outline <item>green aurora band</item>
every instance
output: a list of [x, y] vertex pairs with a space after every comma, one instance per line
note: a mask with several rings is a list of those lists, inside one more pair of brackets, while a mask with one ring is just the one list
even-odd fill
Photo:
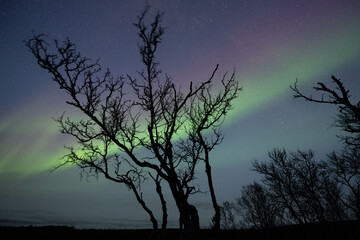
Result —
[[241, 84], [242, 79], [246, 80], [234, 106], [235, 110], [230, 112], [226, 123], [230, 124], [238, 120], [241, 116], [245, 116], [253, 112], [265, 107], [273, 101], [289, 93], [289, 86], [293, 85], [297, 78], [300, 86], [309, 83], [313, 86], [318, 81], [323, 81], [328, 79], [319, 79], [317, 78], [327, 73], [329, 79], [332, 74], [338, 69], [360, 57], [360, 30], [354, 31], [357, 27], [350, 29], [327, 36], [315, 43], [309, 42], [306, 44], [311, 47], [305, 49], [295, 45], [290, 45], [282, 44], [276, 51], [280, 57], [274, 61], [274, 56], [266, 56], [262, 57], [261, 64], [248, 73], [242, 74], [239, 79]]
[[[242, 118], [262, 109], [272, 102], [288, 93], [290, 87], [298, 77], [300, 85], [311, 84], [320, 76], [326, 74], [330, 75], [339, 68], [359, 58], [360, 54], [360, 33], [359, 28], [355, 23], [360, 21], [354, 21], [354, 25], [339, 29], [328, 36], [323, 36], [315, 42], [308, 41], [305, 48], [291, 42], [285, 43], [278, 43], [278, 46], [272, 46], [272, 52], [276, 52], [277, 56], [271, 55], [256, 56], [261, 60], [258, 65], [249, 67], [246, 72], [237, 73], [237, 77], [243, 87], [234, 105], [234, 110], [230, 112], [225, 122], [225, 127], [236, 123]], [[43, 113], [44, 109], [36, 105], [28, 107], [32, 109], [37, 109], [37, 113], [21, 110], [9, 115], [0, 121], [0, 135], [1, 139], [0, 150], [3, 154], [0, 163], [0, 173], [14, 173], [23, 177], [49, 170], [56, 165], [65, 152], [63, 145], [71, 145], [73, 139], [60, 137], [57, 124], [47, 116], [58, 116], [63, 110], [52, 109], [46, 112], [46, 118]], [[76, 114], [68, 114], [69, 116], [77, 118]]]

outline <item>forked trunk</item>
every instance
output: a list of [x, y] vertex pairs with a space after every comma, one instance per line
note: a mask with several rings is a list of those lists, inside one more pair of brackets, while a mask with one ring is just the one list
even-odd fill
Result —
[[200, 228], [199, 218], [198, 213], [196, 207], [188, 203], [187, 198], [182, 190], [177, 188], [176, 184], [172, 183], [173, 182], [168, 182], [173, 196], [174, 198], [179, 211], [180, 219], [179, 218], [180, 229], [182, 229], [187, 233], [191, 234], [197, 232]]

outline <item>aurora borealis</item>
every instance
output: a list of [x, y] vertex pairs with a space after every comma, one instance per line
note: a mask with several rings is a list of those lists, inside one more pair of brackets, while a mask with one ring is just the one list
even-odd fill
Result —
[[[176, 84], [185, 88], [190, 81], [197, 82], [208, 78], [216, 64], [221, 64], [216, 77], [235, 69], [237, 78], [243, 88], [224, 125], [225, 140], [213, 154], [215, 182], [220, 202], [236, 197], [242, 185], [257, 179], [249, 169], [251, 161], [255, 159], [266, 159], [267, 152], [275, 147], [287, 148], [291, 150], [312, 148], [319, 157], [339, 146], [336, 128], [330, 128], [336, 109], [331, 106], [320, 106], [293, 99], [290, 87], [298, 78], [300, 88], [309, 93], [314, 93], [311, 89], [319, 80], [331, 85], [329, 76], [334, 75], [342, 79], [356, 101], [360, 96], [360, 1], [306, 1], [295, 0], [271, 1], [149, 1], [152, 9], [164, 11], [165, 36], [159, 50], [160, 68], [170, 75]], [[0, 127], [0, 224], [10, 223], [19, 224], [34, 221], [41, 224], [53, 221], [81, 226], [102, 227], [140, 227], [144, 218], [141, 208], [131, 203], [133, 195], [127, 193], [126, 188], [116, 186], [103, 180], [80, 181], [75, 168], [66, 168], [52, 173], [48, 173], [64, 152], [63, 145], [71, 144], [73, 139], [59, 135], [57, 124], [52, 118], [60, 116], [65, 110], [69, 116], [81, 117], [75, 110], [65, 104], [66, 97], [50, 79], [50, 75], [36, 65], [36, 61], [27, 51], [22, 41], [31, 37], [33, 32], [46, 34], [50, 43], [53, 38], [62, 40], [68, 37], [75, 43], [82, 54], [93, 59], [100, 58], [103, 68], [109, 67], [114, 74], [135, 74], [140, 67], [136, 31], [131, 24], [144, 6], [145, 1], [86, 1], [79, 1], [0, 1], [0, 50], [1, 54]], [[203, 225], [208, 224], [208, 212], [212, 209], [207, 205], [209, 195], [194, 197], [195, 205], [203, 206], [201, 216]], [[100, 225], [85, 223], [97, 218], [119, 219]], [[88, 208], [96, 204], [104, 207], [92, 211]], [[77, 214], [76, 219], [69, 220], [73, 211]], [[199, 184], [203, 181], [200, 173]]]

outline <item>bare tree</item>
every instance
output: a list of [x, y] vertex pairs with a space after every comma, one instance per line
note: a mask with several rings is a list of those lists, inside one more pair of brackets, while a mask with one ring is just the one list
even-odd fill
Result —
[[311, 151], [306, 152], [300, 151], [295, 152], [297, 153], [292, 153], [291, 157], [294, 163], [293, 167], [295, 174], [295, 179], [298, 183], [298, 196], [296, 196], [304, 207], [303, 209], [309, 221], [314, 222], [322, 222], [326, 221], [325, 213], [326, 209], [325, 207], [326, 203], [324, 203], [321, 195], [322, 185], [323, 183], [320, 178], [321, 174], [321, 169], [319, 164], [315, 161], [314, 157], [314, 153]]
[[295, 172], [293, 167], [293, 163], [292, 159], [288, 158], [287, 152], [284, 150], [280, 150], [276, 149], [271, 152], [269, 152], [270, 162], [262, 162], [260, 163], [256, 161], [253, 164], [254, 170], [263, 175], [263, 182], [269, 189], [278, 203], [288, 210], [291, 216], [295, 221], [297, 223], [304, 223], [308, 222], [305, 212], [302, 205], [297, 197], [299, 188], [299, 184], [295, 179]]
[[[203, 151], [203, 160], [205, 164], [205, 171], [207, 175], [208, 184], [212, 202], [215, 213], [212, 219], [213, 229], [220, 230], [220, 207], [217, 202], [212, 176], [212, 173], [210, 161], [210, 153], [216, 146], [222, 142], [223, 138], [220, 128], [228, 111], [232, 108], [231, 102], [237, 97], [238, 91], [242, 89], [238, 87], [238, 83], [235, 79], [234, 72], [227, 81], [225, 73], [221, 81], [224, 90], [214, 95], [211, 91], [211, 85], [206, 85], [198, 92], [197, 97], [193, 99], [188, 116], [191, 122], [191, 129], [189, 133], [193, 141], [197, 142]], [[210, 129], [213, 133], [209, 140], [209, 138], [206, 134]]]
[[340, 136], [341, 140], [342, 138], [346, 144], [351, 146], [360, 147], [360, 101], [356, 104], [352, 103], [350, 100], [351, 95], [349, 93], [350, 91], [345, 88], [341, 80], [332, 75], [332, 80], [335, 85], [334, 89], [328, 88], [323, 82], [319, 82], [317, 87], [314, 87], [315, 91], [323, 93], [321, 98], [314, 98], [311, 96], [307, 96], [300, 92], [297, 86], [297, 80], [291, 88], [295, 93], [294, 98], [302, 98], [308, 101], [318, 103], [332, 104], [338, 106], [338, 117], [336, 121], [336, 126], [340, 127], [344, 131], [350, 135]]
[[[130, 186], [140, 179], [144, 179], [145, 174], [149, 173], [167, 183], [180, 214], [180, 218], [185, 230], [189, 232], [199, 229], [199, 219], [197, 210], [189, 201], [189, 195], [200, 191], [194, 184], [197, 163], [204, 158], [200, 155], [209, 150], [209, 146], [215, 145], [220, 142], [216, 141], [211, 145], [202, 144], [199, 140], [199, 134], [208, 128], [214, 126], [220, 126], [229, 108], [229, 104], [237, 95], [238, 87], [233, 74], [230, 78], [222, 77], [223, 91], [218, 95], [227, 100], [220, 104], [211, 97], [211, 86], [217, 70], [217, 66], [208, 79], [195, 86], [191, 83], [187, 91], [182, 91], [176, 87], [168, 75], [163, 78], [156, 57], [156, 52], [165, 30], [161, 25], [162, 13], [157, 13], [153, 22], [148, 25], [143, 22], [150, 7], [146, 8], [139, 16], [134, 26], [138, 29], [138, 34], [141, 41], [138, 45], [142, 63], [144, 68], [139, 71], [139, 76], [114, 77], [108, 69], [101, 77], [101, 69], [98, 61], [93, 61], [80, 55], [71, 41], [67, 40], [62, 43], [55, 41], [56, 53], [50, 53], [49, 46], [42, 35], [35, 36], [27, 41], [26, 45], [31, 53], [35, 56], [40, 67], [45, 69], [51, 74], [53, 79], [69, 96], [67, 103], [81, 111], [87, 119], [78, 121], [70, 120], [60, 121], [62, 131], [75, 137], [80, 145], [80, 149], [70, 148], [72, 154], [65, 156], [65, 163], [71, 162], [76, 163], [80, 161], [82, 168], [87, 168], [102, 174], [108, 179], [118, 182], [126, 176]], [[109, 143], [108, 154], [98, 153], [105, 156], [100, 163], [89, 160], [88, 154], [83, 154], [83, 148], [89, 145], [90, 150], [98, 150], [98, 139], [106, 138]], [[201, 114], [201, 103], [206, 103], [206, 109], [216, 109], [216, 116], [204, 109], [203, 124], [196, 132], [192, 131], [195, 122], [190, 118], [188, 113], [198, 102], [199, 106], [196, 111]], [[126, 95], [123, 89], [126, 79], [133, 90], [136, 100]], [[134, 192], [139, 202], [143, 204], [142, 197]], [[110, 153], [115, 154], [119, 157], [111, 157]], [[185, 149], [190, 150], [183, 155]]]
[[291, 88], [295, 93], [294, 98], [302, 98], [311, 102], [338, 105], [338, 114], [335, 122], [337, 127], [341, 128], [346, 135], [338, 136], [344, 141], [345, 146], [341, 153], [335, 152], [328, 155], [329, 160], [323, 162], [324, 167], [326, 168], [330, 178], [334, 178], [341, 187], [346, 189], [343, 193], [347, 196], [341, 199], [343, 204], [351, 211], [353, 216], [357, 219], [360, 219], [360, 157], [359, 153], [360, 143], [360, 101], [356, 104], [350, 101], [351, 96], [349, 90], [345, 88], [343, 82], [338, 78], [331, 76], [335, 87], [331, 88], [327, 87], [324, 83], [319, 82], [317, 87], [314, 87], [315, 91], [323, 93], [321, 98], [314, 98], [311, 96], [304, 95], [297, 87], [297, 81]]
[[221, 209], [220, 214], [221, 212], [220, 224], [221, 222], [221, 228], [224, 229], [234, 229], [238, 228], [238, 226], [236, 218], [236, 214], [235, 210], [234, 203], [227, 201], [225, 202], [224, 202], [220, 209]]
[[258, 228], [258, 229], [274, 227], [280, 225], [282, 216], [282, 207], [276, 202], [274, 200], [269, 191], [265, 187], [258, 183], [254, 182], [255, 183], [244, 186], [241, 192], [241, 196], [236, 199], [234, 203], [234, 207], [237, 213], [240, 217], [241, 225], [246, 228]]
[[270, 161], [258, 163], [256, 160], [253, 164], [254, 170], [260, 173], [263, 177], [263, 183], [267, 186], [270, 193], [274, 200], [288, 212], [290, 216], [290, 220], [296, 223], [323, 222], [327, 221], [340, 220], [345, 218], [344, 210], [341, 206], [342, 197], [341, 188], [333, 178], [329, 177], [328, 172], [321, 162], [316, 161], [312, 151], [304, 152], [305, 151], [290, 152], [289, 154], [284, 150], [276, 149], [269, 153]]
[[[262, 175], [265, 188], [258, 184], [249, 185], [244, 187], [240, 198], [230, 205], [233, 208], [238, 209], [237, 213], [244, 222], [259, 228], [277, 225], [272, 217], [268, 221], [265, 217], [270, 215], [272, 203], [279, 207], [274, 213], [281, 212], [281, 216], [274, 217], [288, 223], [301, 223], [335, 221], [351, 219], [359, 219], [360, 201], [360, 157], [359, 153], [360, 139], [360, 102], [356, 105], [350, 102], [349, 90], [345, 89], [341, 80], [331, 76], [335, 86], [335, 90], [328, 88], [324, 83], [319, 83], [315, 90], [323, 93], [321, 99], [303, 95], [297, 87], [297, 82], [290, 88], [296, 93], [294, 97], [317, 103], [324, 103], [338, 105], [339, 113], [335, 124], [347, 134], [339, 137], [346, 143], [343, 152], [334, 152], [328, 155], [328, 161], [316, 161], [312, 151], [306, 151], [289, 152], [277, 149], [269, 152], [270, 161], [264, 162], [255, 161], [253, 164], [254, 170]], [[227, 213], [231, 216], [229, 206]]]
[[[85, 142], [86, 138], [80, 137], [76, 129], [80, 129], [79, 124], [68, 119], [64, 120], [61, 116], [57, 121], [62, 125], [61, 132], [78, 136], [82, 140], [79, 141], [80, 147], [77, 152], [73, 147], [66, 147], [70, 151], [62, 158], [64, 159], [54, 170], [66, 164], [75, 164], [87, 175], [94, 173], [97, 177], [100, 172], [107, 179], [117, 183], [125, 184], [134, 194], [138, 202], [147, 213], [149, 216], [153, 226], [153, 229], [158, 230], [158, 223], [153, 213], [146, 204], [142, 196], [141, 187], [141, 183], [145, 181], [146, 175], [138, 168], [133, 165], [125, 159], [121, 159], [119, 155], [110, 153], [112, 142], [106, 135], [100, 135], [93, 139]], [[110, 164], [114, 164], [114, 174], [109, 173]], [[126, 168], [123, 167], [124, 164], [128, 164]], [[90, 125], [85, 125], [90, 129]]]
[[360, 220], [360, 150], [357, 148], [351, 147], [353, 148], [346, 148], [340, 153], [334, 152], [328, 155], [329, 159], [324, 164], [331, 177], [337, 181], [340, 184], [345, 196], [342, 199], [341, 197], [343, 205], [347, 207], [350, 210], [351, 218], [355, 219]]
[[322, 184], [320, 193], [322, 198], [326, 203], [325, 212], [325, 216], [328, 221], [333, 221], [333, 222], [351, 219], [349, 215], [349, 208], [344, 203], [344, 196], [345, 192], [344, 189], [329, 168], [329, 160], [324, 160], [319, 163], [321, 171], [319, 176], [322, 180]]
[[[221, 224], [223, 228], [267, 228], [287, 224], [300, 224], [314, 222], [322, 222], [346, 220], [349, 219], [349, 208], [355, 216], [358, 212], [359, 191], [358, 186], [359, 179], [356, 174], [359, 169], [358, 165], [350, 167], [347, 165], [353, 165], [357, 163], [353, 161], [355, 154], [344, 155], [339, 160], [338, 155], [332, 156], [332, 162], [324, 161], [316, 161], [312, 151], [306, 151], [288, 152], [284, 150], [275, 149], [269, 153], [269, 160], [261, 162], [257, 161], [253, 162], [253, 170], [261, 174], [263, 185], [256, 182], [243, 187], [241, 194], [234, 202], [225, 202], [221, 212], [222, 216]], [[344, 191], [344, 187], [350, 188], [350, 191]], [[350, 157], [350, 159], [344, 159]]]

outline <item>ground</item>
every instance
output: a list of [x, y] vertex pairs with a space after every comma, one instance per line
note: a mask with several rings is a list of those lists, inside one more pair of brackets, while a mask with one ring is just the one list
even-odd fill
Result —
[[[274, 239], [278, 240], [285, 239], [299, 240], [314, 239], [324, 239], [329, 240], [334, 239], [359, 239], [360, 233], [360, 221], [345, 221], [347, 222], [327, 223], [317, 223], [301, 225], [296, 225], [280, 227], [270, 229], [256, 230], [222, 230], [217, 232], [207, 229], [203, 229], [186, 239], [201, 240], [240, 239], [244, 240], [249, 239]], [[167, 239], [176, 240], [180, 240], [185, 238], [185, 234], [179, 230], [175, 229], [171, 229], [164, 231], [155, 232], [147, 229], [141, 230], [114, 230], [109, 229], [105, 230], [85, 229], [76, 229], [72, 227], [56, 226], [35, 227], [29, 226], [27, 227], [0, 227], [0, 239], [63, 239], [98, 239], [115, 238], [121, 240], [126, 239], [163, 240]]]

